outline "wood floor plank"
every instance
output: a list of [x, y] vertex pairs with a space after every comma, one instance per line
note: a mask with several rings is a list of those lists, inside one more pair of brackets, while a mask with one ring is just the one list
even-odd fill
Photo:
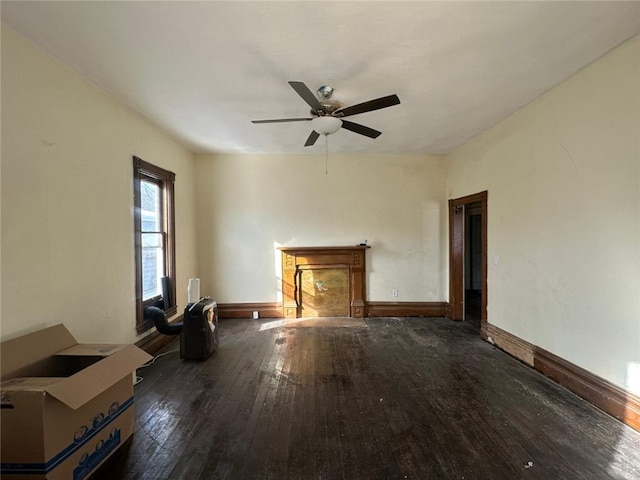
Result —
[[[238, 372], [232, 389], [227, 390], [225, 401], [219, 411], [213, 406], [214, 415], [220, 415], [226, 428], [222, 430], [228, 434], [219, 438], [221, 442], [221, 455], [214, 471], [215, 475], [226, 479], [234, 469], [244, 469], [246, 462], [251, 460], [249, 449], [250, 436], [254, 430], [253, 425], [262, 406], [259, 402], [260, 390], [271, 379], [264, 365], [269, 365], [274, 349], [274, 345], [270, 336], [258, 334], [258, 349], [254, 352], [255, 358], [244, 356], [240, 371]], [[240, 344], [237, 348], [243, 348]]]
[[304, 361], [303, 353], [297, 348], [295, 332], [287, 331], [284, 340], [286, 344], [286, 360], [280, 373], [282, 380], [278, 386], [275, 399], [275, 407], [272, 418], [270, 419], [267, 437], [274, 440], [270, 442], [270, 452], [266, 459], [265, 470], [265, 478], [277, 480], [282, 477], [283, 472], [287, 472], [287, 465], [291, 449], [300, 447], [296, 444], [292, 444], [292, 431], [296, 414], [296, 405], [301, 402], [304, 385], [301, 380], [300, 369]]
[[152, 365], [139, 371], [144, 380], [135, 387], [135, 435], [94, 474], [91, 480], [334, 479], [491, 479], [562, 479], [635, 480], [640, 477], [640, 435], [481, 339], [471, 325], [440, 319], [404, 318], [367, 318], [366, 326], [332, 327], [327, 320], [311, 327], [280, 327], [267, 320], [223, 320], [219, 350], [205, 362], [180, 361], [177, 340], [170, 343]]

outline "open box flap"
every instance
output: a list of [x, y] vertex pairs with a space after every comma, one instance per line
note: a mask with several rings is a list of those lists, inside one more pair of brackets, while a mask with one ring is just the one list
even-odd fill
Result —
[[125, 348], [128, 345], [122, 344], [76, 344], [64, 350], [55, 353], [56, 356], [100, 356], [105, 357], [113, 354]]
[[48, 386], [65, 379], [61, 377], [20, 377], [1, 382], [0, 384], [0, 388], [3, 392], [30, 391], [36, 391], [41, 392]]
[[58, 351], [71, 347], [77, 343], [69, 331], [61, 324], [56, 325], [12, 340], [4, 341], [0, 346], [0, 356], [1, 376], [2, 380], [19, 377], [38, 375], [29, 368], [45, 360]]
[[129, 374], [139, 366], [153, 358], [145, 352], [133, 345], [128, 345], [107, 357], [71, 376], [44, 388], [46, 392], [71, 408], [76, 409], [97, 396]]

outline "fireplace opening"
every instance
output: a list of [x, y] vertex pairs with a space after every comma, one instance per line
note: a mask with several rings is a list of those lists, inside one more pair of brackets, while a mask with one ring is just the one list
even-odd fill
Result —
[[349, 316], [349, 268], [303, 268], [299, 270], [300, 283], [300, 301], [301, 317], [342, 317]]

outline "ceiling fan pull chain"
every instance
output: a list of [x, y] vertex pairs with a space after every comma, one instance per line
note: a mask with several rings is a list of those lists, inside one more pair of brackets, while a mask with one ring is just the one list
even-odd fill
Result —
[[325, 175], [328, 175], [328, 135], [325, 134]]

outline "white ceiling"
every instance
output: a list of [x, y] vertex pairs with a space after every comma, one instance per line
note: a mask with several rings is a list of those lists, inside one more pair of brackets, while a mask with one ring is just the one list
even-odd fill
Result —
[[329, 138], [330, 150], [342, 153], [447, 153], [545, 92], [626, 40], [640, 33], [640, 2], [452, 2], [359, 1], [233, 2], [115, 2], [23, 2], [1, 1], [2, 21], [197, 152], [218, 153], [324, 153], [324, 142], [320, 140], [312, 147], [302, 147], [311, 129], [307, 122], [254, 125], [251, 119], [308, 117], [309, 107], [286, 82], [304, 81], [313, 91], [322, 84], [335, 87], [334, 98], [349, 105], [396, 93], [402, 104], [385, 109], [353, 116], [348, 119], [384, 132], [375, 140], [342, 129]]

